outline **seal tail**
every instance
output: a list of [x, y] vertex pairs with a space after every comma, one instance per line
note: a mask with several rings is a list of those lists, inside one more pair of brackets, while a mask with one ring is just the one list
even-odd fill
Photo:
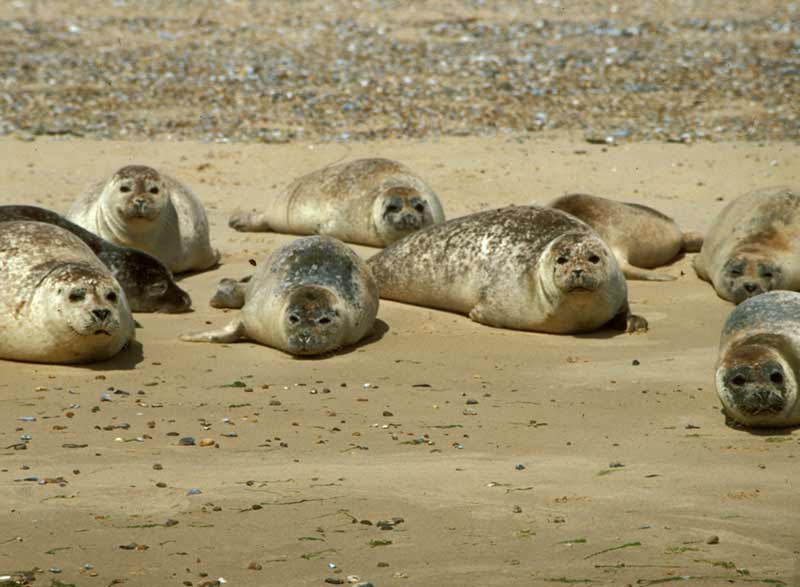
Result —
[[671, 275], [658, 273], [656, 272], [632, 266], [628, 264], [620, 265], [623, 273], [626, 278], [632, 280], [655, 281], [672, 281], [677, 279], [676, 277]]
[[683, 246], [682, 251], [689, 253], [700, 252], [704, 239], [704, 235], [698, 231], [689, 230], [687, 231], [683, 231]]
[[265, 213], [259, 212], [243, 212], [239, 211], [231, 215], [228, 221], [229, 227], [241, 232], [275, 232], [267, 218]]

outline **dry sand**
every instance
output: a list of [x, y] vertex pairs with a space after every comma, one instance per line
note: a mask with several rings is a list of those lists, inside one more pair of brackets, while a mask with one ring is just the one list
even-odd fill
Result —
[[[407, 163], [431, 183], [451, 217], [493, 206], [539, 202], [576, 190], [652, 204], [688, 227], [703, 229], [731, 197], [760, 186], [800, 182], [800, 148], [795, 144], [629, 144], [615, 148], [584, 144], [579, 135], [541, 135], [536, 138], [474, 138], [356, 144], [231, 145], [0, 139], [2, 203], [33, 203], [64, 211], [83, 185], [131, 161], [156, 165], [188, 182], [206, 203], [223, 266], [181, 281], [195, 301], [195, 312], [183, 315], [139, 315], [138, 346], [102, 365], [67, 367], [0, 362], [0, 575], [39, 567], [35, 585], [213, 585], [220, 576], [230, 585], [323, 585], [324, 578], [354, 575], [377, 586], [485, 586], [572, 583], [591, 585], [649, 585], [690, 576], [686, 585], [800, 585], [800, 437], [797, 432], [752, 433], [726, 427], [712, 383], [720, 327], [732, 307], [694, 276], [689, 256], [662, 270], [681, 277], [673, 283], [630, 283], [632, 309], [648, 318], [652, 330], [642, 335], [552, 336], [487, 328], [458, 315], [382, 301], [378, 334], [364, 346], [324, 359], [298, 360], [257, 344], [207, 345], [178, 342], [178, 333], [224, 323], [231, 316], [207, 305], [217, 280], [249, 274], [248, 258], [260, 259], [291, 236], [236, 233], [225, 226], [230, 211], [254, 205], [297, 175], [346, 157], [387, 156]], [[178, 446], [185, 436], [215, 439], [218, 447]], [[405, 520], [387, 531], [375, 525], [395, 516]], [[25, 450], [10, 449], [24, 433], [32, 437]], [[36, 484], [33, 477], [64, 482]]]

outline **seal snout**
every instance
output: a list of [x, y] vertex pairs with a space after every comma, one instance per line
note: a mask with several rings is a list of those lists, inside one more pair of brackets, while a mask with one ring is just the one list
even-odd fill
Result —
[[772, 350], [760, 345], [743, 345], [731, 351], [720, 372], [722, 387], [721, 399], [726, 408], [747, 418], [778, 416], [786, 409], [793, 379], [787, 373], [784, 366], [777, 358]]

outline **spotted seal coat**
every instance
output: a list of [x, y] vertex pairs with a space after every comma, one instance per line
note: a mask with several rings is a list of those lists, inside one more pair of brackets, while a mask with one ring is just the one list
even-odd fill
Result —
[[606, 325], [632, 332], [646, 330], [647, 321], [629, 312], [626, 281], [611, 251], [588, 225], [564, 212], [537, 206], [519, 206], [480, 212], [425, 229], [394, 243], [367, 261], [384, 298], [466, 314], [473, 320], [491, 326], [556, 333], [574, 333], [594, 330]]
[[294, 355], [318, 355], [356, 343], [372, 331], [379, 303], [378, 291], [371, 273], [362, 259], [340, 241], [326, 236], [312, 236], [298, 239], [278, 249], [265, 260], [246, 284], [235, 284], [239, 291], [238, 299], [234, 298], [229, 307], [242, 307], [240, 314], [223, 329], [180, 336], [182, 340], [194, 342], [233, 342], [244, 337]]
[[65, 229], [46, 223], [22, 221], [0, 222], [0, 314], [0, 358], [43, 363], [79, 363], [103, 360], [113, 356], [134, 339], [134, 322], [123, 290], [111, 273], [82, 240]]
[[722, 331], [716, 373], [716, 388], [726, 414], [740, 424], [750, 427], [784, 427], [800, 425], [800, 400], [798, 396], [798, 371], [800, 367], [800, 293], [789, 291], [773, 291], [747, 299], [736, 307], [728, 318]]
[[700, 253], [695, 259], [694, 266], [699, 277], [712, 283], [719, 297], [737, 304], [748, 298], [767, 291], [780, 289], [796, 291], [800, 290], [800, 191], [786, 187], [770, 187], [747, 193], [729, 203], [716, 218], [708, 232]]
[[90, 187], [73, 205], [66, 216], [71, 221], [116, 245], [141, 249], [158, 259], [174, 273], [206, 270], [217, 264], [220, 254], [210, 246], [208, 218], [200, 200], [182, 183], [147, 166], [132, 165], [120, 169], [109, 178]]
[[0, 222], [15, 220], [25, 220], [49, 223], [64, 228], [82, 239], [108, 268], [120, 284], [125, 292], [132, 312], [153, 312], [174, 313], [188, 311], [191, 307], [191, 297], [176, 284], [169, 270], [159, 261], [150, 255], [140, 250], [127, 247], [120, 247], [109, 242], [73, 223], [56, 213], [36, 206], [18, 205], [0, 206]]
[[265, 207], [260, 211], [234, 213], [229, 221], [229, 225], [239, 231], [256, 232], [272, 231], [294, 234], [322, 234], [335, 237], [346, 242], [382, 247], [424, 227], [444, 221], [444, 212], [436, 194], [406, 166], [394, 161], [378, 158], [356, 160], [326, 167], [297, 179], [283, 191], [265, 202]]
[[626, 278], [654, 281], [675, 280], [674, 276], [647, 270], [668, 264], [681, 252], [699, 252], [703, 239], [702, 235], [693, 231], [683, 231], [673, 219], [650, 207], [634, 203], [625, 203], [587, 194], [571, 194], [555, 199], [549, 206], [569, 213], [590, 225], [609, 246], [617, 259]]

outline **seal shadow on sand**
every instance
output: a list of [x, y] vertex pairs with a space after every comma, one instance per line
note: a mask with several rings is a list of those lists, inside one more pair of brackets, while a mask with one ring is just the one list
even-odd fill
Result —
[[729, 428], [738, 431], [747, 433], [753, 436], [767, 437], [792, 436], [793, 432], [800, 430], [800, 424], [788, 427], [772, 428], [763, 428], [745, 427], [723, 413], [723, 417], [725, 418], [725, 425]]
[[74, 366], [97, 371], [116, 370], [133, 370], [140, 363], [144, 360], [143, 346], [139, 341], [135, 340], [113, 357], [104, 361], [75, 365]]
[[355, 344], [326, 353], [318, 355], [292, 355], [292, 358], [299, 360], [322, 360], [338, 356], [343, 356], [357, 351], [364, 347], [380, 341], [389, 330], [388, 324], [382, 320], [376, 318], [371, 332]]

